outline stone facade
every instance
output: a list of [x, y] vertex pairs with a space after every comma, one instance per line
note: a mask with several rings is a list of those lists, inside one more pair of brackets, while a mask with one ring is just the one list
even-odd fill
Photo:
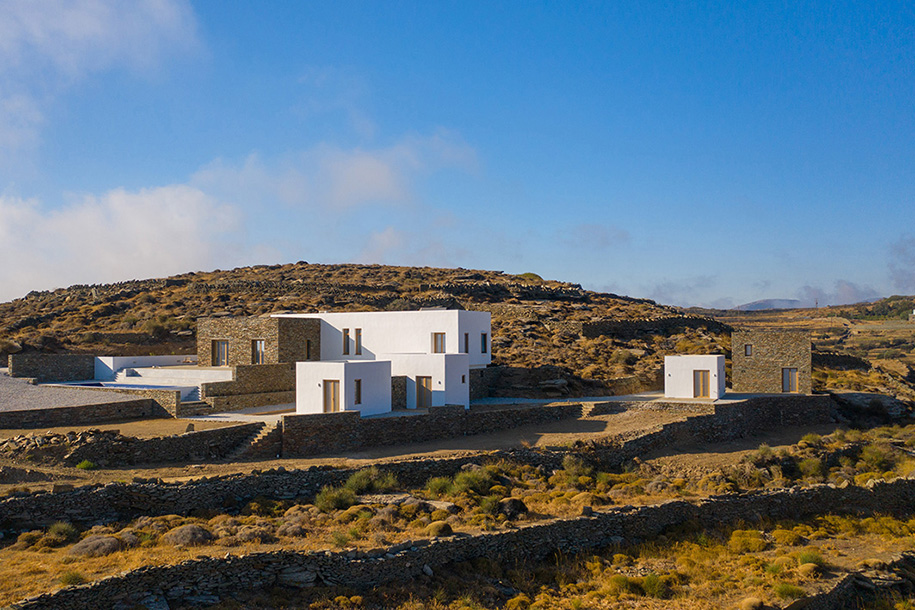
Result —
[[308, 360], [320, 360], [320, 320], [300, 318], [247, 317], [211, 317], [197, 319], [197, 343], [198, 365], [203, 366], [213, 366], [213, 342], [217, 340], [228, 341], [228, 366], [253, 365], [252, 341], [257, 340], [264, 340], [265, 364], [291, 363]]
[[893, 482], [870, 484], [866, 487], [817, 485], [802, 489], [768, 490], [712, 497], [699, 502], [673, 501], [655, 505], [616, 507], [587, 516], [557, 520], [499, 532], [418, 540], [365, 552], [341, 551], [301, 552], [286, 550], [217, 558], [201, 557], [169, 566], [147, 566], [78, 587], [69, 587], [19, 602], [15, 607], [24, 610], [70, 610], [135, 605], [163, 607], [193, 598], [213, 604], [233, 594], [280, 587], [344, 586], [364, 590], [389, 582], [405, 581], [446, 568], [450, 564], [485, 557], [501, 563], [542, 559], [555, 553], [570, 554], [655, 538], [674, 527], [690, 522], [704, 528], [758, 522], [762, 519], [801, 519], [820, 514], [872, 513], [909, 514], [915, 498], [915, 480], [899, 479]]
[[49, 354], [12, 354], [8, 356], [9, 377], [28, 378], [34, 378], [40, 383], [47, 383], [92, 380], [95, 375], [95, 357], [91, 355]]
[[224, 411], [261, 406], [290, 403], [295, 403], [295, 363], [285, 363], [254, 365], [239, 365], [234, 368], [233, 380], [207, 383], [201, 384], [201, 400], [207, 402], [214, 411]]
[[[407, 376], [391, 376], [391, 405], [392, 409], [407, 409]], [[474, 370], [470, 370], [472, 381], [473, 375]]]
[[797, 370], [797, 392], [803, 394], [812, 394], [811, 364], [812, 360], [809, 333], [802, 331], [744, 330], [733, 332], [731, 339], [732, 347], [732, 391], [736, 393], [783, 393], [783, 369], [792, 368]]

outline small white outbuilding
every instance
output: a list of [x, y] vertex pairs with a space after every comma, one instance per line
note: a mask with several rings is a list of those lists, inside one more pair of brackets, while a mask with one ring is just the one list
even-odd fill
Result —
[[665, 356], [664, 363], [665, 398], [694, 398], [715, 400], [723, 397], [725, 393], [725, 357], [721, 355], [681, 355], [677, 356]]
[[356, 411], [363, 415], [375, 415], [391, 412], [391, 362], [386, 360], [367, 360], [363, 361], [342, 361], [298, 362], [296, 366], [296, 414], [331, 413], [345, 411]]

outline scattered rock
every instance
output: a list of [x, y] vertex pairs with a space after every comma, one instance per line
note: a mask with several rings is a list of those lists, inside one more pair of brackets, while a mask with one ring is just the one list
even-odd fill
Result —
[[167, 543], [176, 546], [193, 546], [207, 544], [213, 541], [214, 537], [210, 531], [199, 525], [193, 524], [189, 524], [174, 528], [163, 535], [162, 540]]
[[90, 557], [98, 557], [107, 555], [119, 551], [124, 547], [124, 543], [119, 539], [113, 536], [107, 535], [90, 535], [85, 538], [71, 547], [69, 554]]

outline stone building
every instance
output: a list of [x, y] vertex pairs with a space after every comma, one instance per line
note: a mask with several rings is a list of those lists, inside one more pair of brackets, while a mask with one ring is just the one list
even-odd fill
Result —
[[763, 330], [743, 330], [734, 332], [731, 337], [732, 349], [732, 391], [738, 393], [795, 393], [808, 394], [812, 393], [811, 367], [811, 343], [808, 333], [801, 331]]
[[197, 319], [197, 347], [198, 365], [203, 367], [290, 363], [321, 359], [321, 324], [320, 319], [284, 317], [211, 317]]

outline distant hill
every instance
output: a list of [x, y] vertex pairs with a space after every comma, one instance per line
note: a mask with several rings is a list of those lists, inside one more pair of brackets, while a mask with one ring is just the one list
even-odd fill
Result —
[[800, 300], [794, 299], [763, 299], [735, 307], [734, 310], [747, 311], [773, 310], [784, 309], [793, 309], [805, 306]]

